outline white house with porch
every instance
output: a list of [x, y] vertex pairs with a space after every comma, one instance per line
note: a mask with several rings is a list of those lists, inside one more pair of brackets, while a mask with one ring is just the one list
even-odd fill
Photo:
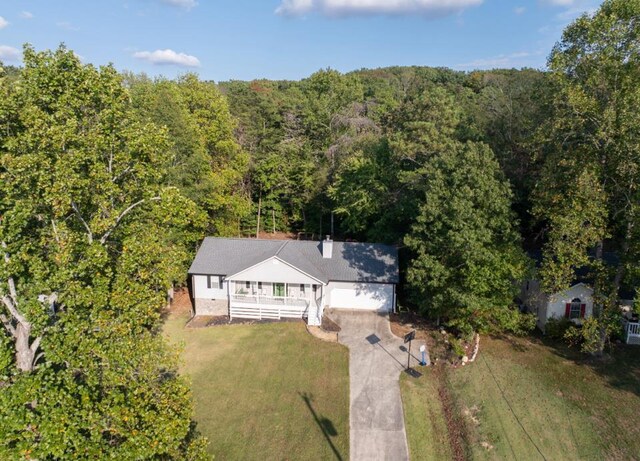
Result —
[[189, 270], [195, 315], [227, 315], [231, 318], [263, 319], [306, 318], [310, 325], [320, 325], [325, 307], [370, 310], [386, 312], [394, 310], [396, 305], [396, 286], [399, 278], [397, 249], [393, 246], [371, 243], [335, 242], [329, 239], [322, 241], [272, 240], [206, 237]]
[[566, 318], [579, 325], [582, 323], [583, 319], [593, 316], [593, 290], [591, 286], [581, 282], [575, 284], [565, 291], [557, 293], [548, 294], [542, 289], [539, 280], [527, 280], [522, 288], [521, 299], [527, 311], [536, 314], [537, 318], [537, 325], [540, 330], [544, 332], [547, 321], [551, 318]]
[[[567, 318], [577, 325], [581, 325], [583, 320], [592, 316], [594, 312], [593, 287], [583, 282], [576, 283], [568, 289], [562, 292], [550, 294], [543, 291], [538, 280], [528, 280], [522, 287], [521, 297], [525, 310], [536, 314], [538, 328], [544, 332], [547, 321], [552, 318]], [[625, 342], [629, 344], [640, 344], [640, 324], [637, 318], [633, 319], [631, 315], [633, 300], [629, 299], [620, 299], [619, 304], [621, 311], [621, 321], [623, 325]], [[626, 298], [630, 298], [631, 294], [623, 292], [622, 295], [627, 294]]]

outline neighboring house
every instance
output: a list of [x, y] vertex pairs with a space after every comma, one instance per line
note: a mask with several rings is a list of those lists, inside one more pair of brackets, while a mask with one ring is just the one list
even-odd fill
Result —
[[529, 280], [523, 284], [520, 298], [525, 309], [537, 315], [537, 326], [544, 332], [547, 321], [551, 318], [567, 318], [577, 324], [581, 324], [583, 319], [587, 318], [593, 315], [593, 288], [586, 283], [580, 282], [575, 284], [565, 291], [551, 294], [545, 293], [542, 289], [538, 280]]
[[206, 237], [203, 242], [189, 270], [195, 315], [227, 315], [231, 318], [275, 319], [286, 318], [307, 318], [309, 325], [320, 325], [324, 307], [369, 310], [387, 312], [394, 310], [396, 305], [396, 287], [399, 277], [397, 248], [391, 246], [372, 243], [335, 242], [329, 239], [322, 241], [272, 240]]

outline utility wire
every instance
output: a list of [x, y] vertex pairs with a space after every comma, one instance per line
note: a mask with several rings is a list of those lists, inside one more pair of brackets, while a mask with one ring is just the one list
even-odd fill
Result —
[[505, 402], [519, 425], [527, 437], [531, 442], [541, 456], [544, 461], [547, 461], [547, 459], [533, 439], [523, 425], [520, 420], [515, 413], [510, 403], [506, 397], [504, 391], [497, 380], [493, 372], [483, 354], [482, 358], [488, 370], [500, 392]]

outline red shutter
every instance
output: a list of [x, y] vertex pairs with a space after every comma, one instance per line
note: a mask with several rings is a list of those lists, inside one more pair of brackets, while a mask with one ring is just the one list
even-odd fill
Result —
[[566, 318], [570, 318], [571, 307], [571, 303], [566, 303], [565, 310], [565, 316]]
[[581, 304], [581, 310], [580, 312], [581, 318], [585, 318], [586, 308], [586, 304]]

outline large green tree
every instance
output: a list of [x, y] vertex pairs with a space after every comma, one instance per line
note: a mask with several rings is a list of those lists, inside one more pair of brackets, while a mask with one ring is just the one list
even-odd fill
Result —
[[202, 441], [194, 432], [188, 386], [176, 373], [176, 359], [158, 334], [160, 323], [159, 308], [164, 304], [166, 290], [181, 277], [196, 241], [202, 237], [206, 220], [202, 212], [175, 188], [165, 186], [164, 167], [171, 152], [165, 129], [138, 120], [120, 76], [111, 65], [99, 69], [81, 63], [74, 53], [62, 47], [54, 52], [36, 52], [28, 45], [24, 50], [24, 67], [17, 81], [0, 80], [0, 252], [0, 316], [4, 330], [0, 380], [0, 459], [92, 459], [110, 457], [117, 459], [202, 458]]
[[250, 159], [237, 142], [234, 135], [236, 122], [230, 114], [226, 98], [222, 95], [214, 83], [201, 81], [195, 74], [187, 74], [173, 81], [160, 78], [153, 81], [143, 76], [127, 75], [127, 81], [136, 111], [143, 120], [149, 120], [159, 126], [166, 127], [170, 141], [171, 155], [167, 156], [168, 163], [164, 168], [165, 184], [176, 186], [187, 197], [193, 200], [209, 214], [208, 232], [217, 235], [239, 235], [239, 223], [250, 211], [250, 196], [245, 184]]
[[[601, 351], [608, 336], [618, 323], [615, 315], [620, 286], [630, 274], [637, 274], [639, 252], [640, 218], [640, 108], [640, 0], [606, 0], [594, 15], [584, 14], [565, 29], [562, 39], [554, 48], [549, 60], [555, 84], [554, 115], [541, 131], [544, 165], [536, 196], [536, 215], [547, 223], [549, 231], [542, 270], [543, 282], [551, 293], [568, 287], [573, 280], [576, 267], [590, 267], [595, 283], [596, 318], [589, 322], [598, 324], [596, 328], [586, 328], [585, 332], [598, 332], [599, 338], [587, 338], [586, 349], [595, 352]], [[621, 262], [614, 268], [605, 265], [602, 255], [607, 246], [618, 253]]]
[[516, 220], [510, 208], [512, 195], [492, 151], [485, 144], [470, 142], [454, 142], [446, 149], [430, 157], [420, 169], [424, 179], [424, 201], [419, 207], [415, 221], [404, 241], [413, 254], [407, 273], [407, 280], [411, 287], [414, 300], [423, 312], [433, 318], [444, 318], [450, 326], [456, 327], [463, 334], [479, 331], [521, 330], [524, 323], [518, 310], [513, 308], [513, 301], [518, 289], [518, 282], [524, 279], [527, 272], [527, 260], [519, 245], [519, 236], [515, 229]]

